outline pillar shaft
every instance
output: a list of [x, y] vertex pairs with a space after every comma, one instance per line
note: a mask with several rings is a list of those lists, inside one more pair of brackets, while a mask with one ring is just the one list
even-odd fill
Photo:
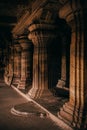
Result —
[[[63, 109], [62, 107], [59, 113], [58, 113], [61, 118], [70, 125], [77, 128], [78, 129], [87, 129], [87, 108], [86, 110], [87, 104], [87, 79], [86, 81], [87, 75], [87, 71], [86, 73], [87, 67], [87, 61], [86, 56], [87, 58], [87, 53], [85, 48], [87, 47], [85, 36], [86, 30], [87, 25], [86, 24], [85, 25], [83, 21], [85, 17], [86, 14], [87, 16], [87, 11], [84, 10], [84, 12], [80, 8], [79, 12], [78, 10], [75, 10], [75, 0], [73, 4], [72, 2], [72, 7], [73, 7], [75, 12], [68, 16], [66, 19], [68, 23], [71, 27], [72, 31], [71, 36], [70, 53], [70, 98], [68, 103], [64, 104]], [[80, 3], [77, 4], [80, 5]], [[84, 28], [85, 26], [85, 30]]]
[[28, 40], [26, 36], [21, 36], [19, 41], [22, 48], [21, 57], [21, 80], [18, 86], [18, 88], [23, 89], [27, 88], [27, 86], [28, 88], [30, 84], [31, 86], [32, 76], [32, 48], [33, 50], [32, 46], [32, 42]]
[[[48, 96], [48, 97], [53, 95], [51, 93], [48, 89], [48, 63], [47, 64], [48, 60], [48, 56], [47, 49], [48, 44], [50, 44], [50, 42], [54, 37], [55, 33], [53, 36], [52, 32], [51, 33], [50, 35], [47, 30], [47, 32], [41, 30], [41, 28], [43, 28], [47, 29], [45, 24], [43, 25], [42, 23], [41, 25], [37, 24], [35, 25], [31, 25], [29, 29], [31, 32], [29, 36], [30, 39], [32, 39], [34, 46], [33, 64], [33, 82], [32, 87], [28, 94], [33, 98], [38, 98]], [[39, 27], [40, 31], [37, 30]], [[53, 26], [52, 26], [53, 28], [55, 27]], [[32, 31], [33, 28], [33, 33]], [[52, 30], [50, 30], [51, 32]]]
[[[33, 62], [33, 81], [32, 88], [29, 93], [31, 96], [32, 97], [33, 96], [37, 97], [41, 95], [44, 90], [45, 92], [48, 88], [48, 78], [47, 63], [47, 52], [46, 47], [43, 42], [43, 41], [40, 40], [39, 42], [38, 40], [39, 44], [34, 46]], [[43, 44], [43, 48], [42, 45], [41, 44]], [[47, 43], [47, 38], [46, 41]], [[36, 42], [35, 40], [34, 42]]]

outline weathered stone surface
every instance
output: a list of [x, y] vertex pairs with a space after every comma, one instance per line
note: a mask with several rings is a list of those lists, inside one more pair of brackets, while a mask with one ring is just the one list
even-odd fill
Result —
[[[87, 100], [86, 99], [86, 95], [84, 91], [87, 87], [85, 83], [87, 83], [86, 82], [85, 78], [87, 77], [87, 73], [84, 73], [87, 66], [85, 66], [86, 62], [86, 60], [84, 60], [85, 56], [85, 52], [84, 48], [86, 43], [84, 37], [84, 32], [85, 34], [84, 26], [87, 25], [83, 23], [84, 16], [86, 16], [82, 14], [85, 13], [81, 8], [81, 4], [79, 1], [77, 6], [74, 0], [71, 4], [72, 4], [72, 8], [71, 8], [68, 3], [70, 10], [68, 10], [67, 14], [69, 14], [67, 17], [66, 15], [66, 11], [64, 15], [64, 7], [60, 15], [65, 18], [67, 18], [66, 19], [70, 26], [72, 31], [71, 36], [70, 54], [70, 98], [68, 103], [64, 105], [62, 109], [60, 110], [59, 115], [61, 115], [62, 119], [68, 123], [70, 125], [71, 125], [76, 128], [81, 129], [87, 129], [87, 121], [86, 108], [85, 110]], [[74, 14], [72, 13], [74, 10]], [[65, 9], [67, 6], [66, 4]], [[71, 12], [71, 14], [68, 13]], [[78, 10], [79, 8], [79, 12]], [[83, 16], [83, 20], [82, 18]]]

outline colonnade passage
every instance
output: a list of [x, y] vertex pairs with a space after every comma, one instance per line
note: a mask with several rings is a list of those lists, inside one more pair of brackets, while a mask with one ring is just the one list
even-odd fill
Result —
[[[57, 102], [58, 95], [69, 99], [64, 103], [61, 107], [56, 113], [57, 118], [61, 120], [66, 124], [73, 129], [78, 130], [87, 130], [87, 49], [87, 40], [86, 36], [87, 28], [87, 2], [85, 1], [66, 0], [62, 1], [52, 0], [42, 0], [42, 2], [36, 0], [32, 5], [32, 7], [21, 16], [17, 23], [14, 27], [11, 32], [11, 41], [7, 43], [7, 47], [3, 47], [4, 56], [3, 64], [6, 58], [5, 64], [2, 68], [4, 72], [3, 76], [6, 84], [14, 86], [21, 91], [25, 91], [27, 96], [34, 100], [38, 102], [40, 100], [41, 102], [45, 101], [45, 102], [49, 101], [48, 106], [51, 104]], [[69, 95], [67, 97], [67, 91]]]

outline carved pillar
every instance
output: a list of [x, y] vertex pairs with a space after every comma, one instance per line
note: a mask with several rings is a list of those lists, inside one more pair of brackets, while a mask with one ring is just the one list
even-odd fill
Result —
[[23, 36], [21, 36], [19, 40], [22, 50], [21, 55], [21, 80], [18, 86], [19, 89], [25, 89], [30, 86], [28, 85], [31, 85], [32, 75], [32, 42], [28, 40], [27, 36], [25, 35]]
[[[60, 117], [66, 122], [70, 125], [77, 128], [75, 129], [79, 129], [78, 128], [82, 130], [85, 129], [87, 129], [87, 49], [86, 51], [87, 45], [87, 38], [84, 36], [86, 36], [87, 28], [87, 18], [85, 23], [84, 19], [85, 21], [85, 16], [87, 16], [87, 8], [83, 10], [81, 8], [81, 3], [79, 2], [73, 1], [71, 4], [71, 7], [68, 3], [68, 8], [67, 6], [63, 7], [60, 11], [60, 17], [64, 18], [64, 16], [66, 16], [65, 18], [70, 26], [71, 26], [72, 33], [71, 36], [70, 55], [70, 97], [69, 102], [65, 103], [61, 109], [59, 113], [58, 111], [58, 116]], [[69, 14], [64, 14], [64, 10], [66, 9], [68, 10], [67, 13]]]
[[33, 83], [32, 87], [29, 92], [28, 94], [29, 94], [31, 98], [49, 97], [52, 96], [52, 95], [48, 88], [48, 67], [47, 60], [48, 58], [47, 47], [53, 39], [55, 36], [55, 34], [51, 31], [54, 31], [55, 27], [56, 26], [51, 25], [41, 24], [34, 24], [29, 27], [30, 35], [29, 33], [29, 38], [32, 39], [34, 46], [33, 62]]
[[21, 74], [21, 48], [19, 44], [17, 42], [14, 46], [14, 68], [13, 79], [12, 84], [17, 84], [17, 86], [20, 80]]

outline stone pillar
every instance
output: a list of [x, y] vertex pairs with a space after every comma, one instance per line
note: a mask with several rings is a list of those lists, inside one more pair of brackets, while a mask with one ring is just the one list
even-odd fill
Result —
[[66, 44], [62, 44], [62, 51], [61, 64], [61, 79], [58, 80], [57, 87], [60, 88], [65, 88], [66, 86], [66, 73], [67, 75], [66, 68]]
[[[77, 4], [76, 1], [71, 2], [72, 6], [69, 5], [62, 8], [59, 13], [60, 15], [60, 17], [64, 18], [64, 16], [66, 16], [65, 18], [70, 26], [71, 26], [72, 33], [71, 34], [70, 54], [70, 95], [69, 102], [65, 103], [58, 114], [59, 117], [71, 126], [77, 128], [75, 129], [86, 130], [87, 128], [87, 49], [86, 51], [87, 45], [87, 40], [86, 36], [87, 28], [87, 18], [85, 23], [84, 19], [85, 21], [85, 16], [87, 16], [87, 8], [83, 10], [81, 8], [81, 4], [78, 0]], [[64, 14], [64, 10], [68, 9], [67, 13], [69, 14]], [[87, 3], [86, 4], [87, 6]]]
[[13, 64], [14, 68], [13, 79], [12, 84], [17, 85], [18, 85], [19, 81], [20, 81], [21, 73], [21, 48], [19, 44], [17, 42], [14, 46], [14, 66]]
[[27, 37], [26, 35], [22, 36], [21, 36], [19, 40], [22, 50], [21, 55], [21, 78], [20, 82], [18, 86], [19, 89], [25, 89], [31, 85], [32, 77], [32, 47], [33, 49], [32, 43]]
[[48, 99], [51, 95], [52, 97], [52, 95], [48, 88], [48, 66], [47, 61], [48, 63], [47, 59], [48, 59], [47, 47], [53, 39], [55, 36], [55, 34], [53, 32], [55, 28], [55, 26], [46, 24], [34, 24], [29, 27], [30, 35], [29, 33], [29, 38], [33, 40], [32, 41], [34, 45], [33, 63], [33, 82], [32, 87], [28, 93], [29, 94], [31, 98], [37, 98], [48, 97]]

